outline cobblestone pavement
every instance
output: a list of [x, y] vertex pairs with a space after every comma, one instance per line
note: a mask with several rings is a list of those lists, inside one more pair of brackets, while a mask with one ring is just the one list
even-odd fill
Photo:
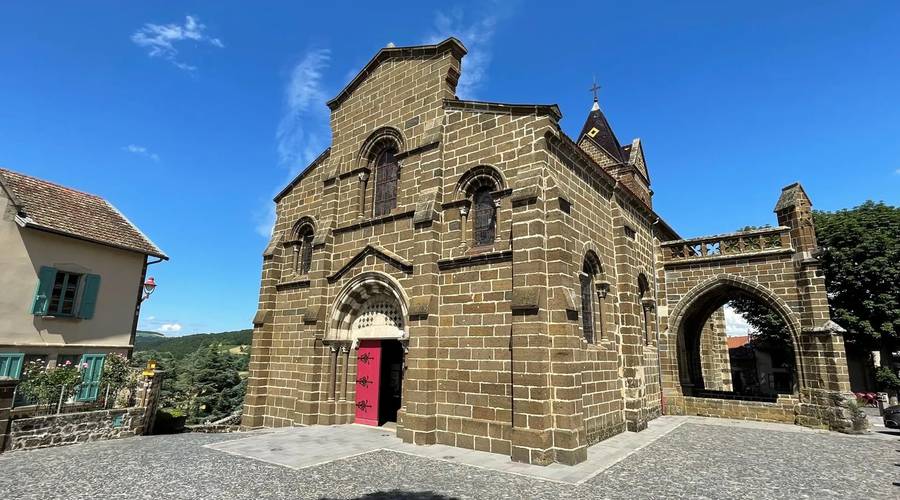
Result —
[[688, 422], [579, 485], [562, 484], [386, 450], [378, 450], [298, 470], [223, 453], [203, 445], [244, 437], [248, 434], [217, 435], [197, 434], [140, 437], [0, 455], [0, 498], [19, 499], [56, 498], [76, 499], [87, 498], [170, 499], [216, 498], [241, 499], [282, 498], [365, 498], [369, 499], [520, 498], [548, 499], [562, 498], [900, 498], [900, 446], [899, 436], [850, 437], [831, 433], [740, 427]]

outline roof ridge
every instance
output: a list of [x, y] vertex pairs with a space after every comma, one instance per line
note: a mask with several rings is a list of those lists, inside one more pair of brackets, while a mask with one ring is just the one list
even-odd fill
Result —
[[16, 171], [4, 167], [0, 167], [0, 172], [11, 174], [26, 178], [44, 184], [83, 195], [106, 201], [103, 197], [89, 192], [80, 190], [63, 185], [59, 183], [36, 177]]

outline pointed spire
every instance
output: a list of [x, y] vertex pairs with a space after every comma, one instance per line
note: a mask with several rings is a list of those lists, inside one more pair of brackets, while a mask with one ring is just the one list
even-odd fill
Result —
[[620, 144], [606, 118], [601, 110], [599, 105], [598, 92], [601, 87], [596, 82], [595, 78], [593, 84], [590, 90], [593, 94], [593, 105], [579, 137], [579, 141], [585, 138], [589, 139], [601, 148], [614, 160], [621, 163], [625, 161]]

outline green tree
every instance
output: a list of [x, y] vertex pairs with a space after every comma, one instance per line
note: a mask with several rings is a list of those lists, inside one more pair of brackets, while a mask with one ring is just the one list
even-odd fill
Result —
[[229, 415], [242, 405], [245, 389], [245, 382], [241, 380], [237, 367], [232, 355], [223, 351], [219, 345], [208, 345], [191, 354], [179, 363], [175, 385], [178, 401], [176, 405], [186, 411], [188, 423], [198, 423], [209, 420], [215, 420]]
[[752, 339], [753, 343], [759, 347], [771, 350], [780, 349], [793, 349], [793, 344], [790, 333], [784, 320], [770, 308], [755, 298], [742, 296], [733, 298], [728, 304], [738, 313], [742, 315], [749, 325], [756, 331]]
[[849, 345], [866, 350], [881, 350], [885, 360], [900, 338], [900, 248], [900, 208], [869, 201], [853, 209], [834, 212], [813, 212], [817, 238], [821, 251], [820, 262], [824, 272], [832, 319], [848, 330], [845, 339]]

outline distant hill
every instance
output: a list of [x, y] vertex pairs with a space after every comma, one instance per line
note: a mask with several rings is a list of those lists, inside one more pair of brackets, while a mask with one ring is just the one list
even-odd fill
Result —
[[149, 351], [154, 351], [162, 353], [169, 353], [176, 358], [181, 358], [203, 347], [213, 344], [221, 345], [224, 349], [251, 344], [252, 330], [245, 330], [216, 333], [198, 334], [175, 337], [167, 337], [155, 332], [138, 332], [135, 341], [134, 352]]
[[165, 336], [164, 334], [157, 332], [136, 330], [136, 338], [164, 338]]

